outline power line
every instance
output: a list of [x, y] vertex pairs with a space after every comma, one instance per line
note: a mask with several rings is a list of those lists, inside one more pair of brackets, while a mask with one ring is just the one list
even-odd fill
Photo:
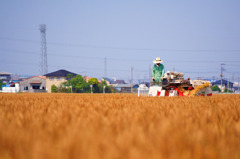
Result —
[[[103, 70], [100, 68], [85, 67], [77, 66], [61, 65], [60, 67], [63, 68], [81, 69], [98, 70]], [[210, 74], [219, 73], [219, 71], [212, 71], [200, 72], [196, 71], [192, 72], [185, 71], [181, 71], [179, 72], [184, 72], [184, 74]], [[8, 61], [8, 64], [13, 65], [13, 64], [16, 65], [20, 65], [33, 66], [37, 66], [37, 63], [23, 62], [15, 61], [17, 62], [13, 62], [9, 63]], [[145, 70], [135, 69], [134, 73], [135, 72], [146, 74], [149, 73], [149, 70]], [[110, 69], [110, 71], [115, 72], [130, 72], [129, 70], [117, 69]], [[240, 73], [240, 72], [229, 72], [225, 71], [225, 73], [232, 74], [232, 73], [236, 73], [236, 74]], [[48, 66], [55, 67], [59, 67], [58, 65], [50, 65]], [[2, 59], [0, 62], [2, 63], [3, 61]]]
[[[64, 65], [60, 65], [61, 68], [68, 68], [79, 69], [83, 69], [98, 70], [102, 70], [101, 68], [95, 67], [97, 68], [90, 67], [74, 66]], [[6, 62], [8, 63], [6, 64], [14, 65], [12, 64], [19, 65], [28, 65], [26, 66], [32, 65], [33, 67], [33, 65], [37, 66], [37, 63], [22, 62], [16, 61], [12, 61], [11, 63], [6, 61], [7, 60], [0, 60], [1, 63]], [[109, 71], [115, 72], [113, 71], [122, 72], [130, 72], [129, 70], [117, 69], [109, 69]], [[49, 66], [53, 67], [57, 67], [56, 68], [60, 66], [58, 65], [52, 65], [50, 64]], [[138, 71], [134, 71], [137, 72], [148, 72], [146, 71], [140, 70]]]
[[[217, 63], [226, 62], [224, 63], [230, 62], [239, 63], [240, 61], [238, 60], [226, 61], [228, 60], [224, 61], [218, 61], [220, 60], [214, 61], [207, 61], [203, 60], [205, 61], [189, 60], [181, 60], [181, 65], [183, 64], [190, 63]], [[52, 53], [48, 53], [49, 56], [54, 56], [59, 57], [59, 56], [63, 57], [78, 58], [93, 59], [101, 59], [102, 61], [103, 57], [97, 57], [87, 56], [71, 55], [56, 54]], [[13, 52], [24, 54], [34, 55], [38, 55], [38, 53], [37, 52], [27, 51], [11, 49], [1, 48], [0, 49], [1, 50]], [[113, 60], [124, 61], [122, 62], [126, 61], [143, 62], [149, 62], [149, 60], [140, 60], [132, 59], [116, 58], [108, 58], [108, 60]], [[180, 62], [180, 61], [172, 60], [166, 61], [169, 63], [173, 63]]]
[[[151, 48], [142, 48], [124, 47], [106, 46], [91, 45], [83, 44], [76, 44], [66, 43], [52, 42], [48, 42], [48, 44], [53, 45], [65, 46], [78, 47], [88, 48], [101, 49], [106, 49], [123, 50], [128, 50], [145, 51], [156, 51], [173, 52], [240, 52], [240, 49], [226, 49], [222, 50], [218, 49], [165, 49], [155, 48], [157, 49]], [[0, 40], [17, 41], [24, 42], [28, 42], [39, 43], [39, 41], [32, 40], [20, 39], [11, 38], [5, 37], [0, 37]]]

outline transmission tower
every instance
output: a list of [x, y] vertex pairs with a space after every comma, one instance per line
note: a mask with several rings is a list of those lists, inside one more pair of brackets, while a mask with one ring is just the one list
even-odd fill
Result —
[[47, 57], [47, 52], [46, 37], [46, 25], [44, 24], [40, 24], [39, 27], [41, 35], [41, 49], [40, 60], [41, 58], [40, 65], [40, 74], [43, 75], [48, 73]]

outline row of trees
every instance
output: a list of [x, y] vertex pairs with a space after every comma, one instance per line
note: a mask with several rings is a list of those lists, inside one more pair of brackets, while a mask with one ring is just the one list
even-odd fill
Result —
[[[221, 89], [216, 85], [211, 87], [212, 91], [216, 91], [221, 92]], [[232, 90], [224, 89], [224, 93], [230, 92], [228, 93], [233, 93], [233, 91]]]
[[110, 93], [114, 92], [114, 89], [108, 86], [106, 82], [107, 81], [101, 81], [103, 82], [99, 83], [97, 78], [91, 78], [88, 80], [88, 84], [86, 81], [81, 75], [77, 75], [73, 77], [73, 75], [72, 74], [68, 74], [67, 77], [68, 80], [65, 82], [61, 83], [59, 87], [55, 86], [57, 85], [52, 85], [51, 87], [51, 91], [54, 93], [58, 92], [65, 93], [90, 93], [91, 91], [91, 87], [92, 85], [92, 89], [93, 93], [102, 93], [104, 88], [105, 88], [105, 93]]

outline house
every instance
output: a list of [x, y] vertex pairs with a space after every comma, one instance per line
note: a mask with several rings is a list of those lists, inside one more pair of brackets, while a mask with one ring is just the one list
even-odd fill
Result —
[[240, 87], [239, 82], [234, 82], [233, 87], [235, 93], [240, 93]]
[[42, 92], [46, 92], [46, 77], [44, 76], [34, 76], [29, 78], [28, 78], [18, 82], [14, 83], [11, 84], [10, 87], [15, 87], [17, 83], [18, 85], [19, 83], [19, 91], [21, 92], [38, 93]]
[[233, 86], [234, 92], [239, 94], [240, 92], [240, 87], [234, 87]]
[[123, 80], [116, 80], [115, 83], [118, 84], [125, 84], [127, 83]]
[[119, 93], [131, 93], [133, 90], [133, 86], [135, 85], [131, 84], [117, 84], [114, 88], [118, 90]]
[[61, 69], [61, 70], [56, 71], [51, 73], [45, 74], [46, 78], [46, 91], [49, 93], [51, 93], [51, 86], [54, 85], [58, 86], [63, 82], [67, 81], [67, 75], [69, 74], [73, 74], [71, 75], [76, 76], [77, 74], [70, 72], [66, 70]]
[[105, 80], [108, 86], [112, 86], [115, 87], [117, 85], [115, 81], [114, 80], [109, 78], [103, 77], [102, 80], [103, 82]]
[[4, 88], [3, 86], [2, 92], [10, 93], [25, 92], [33, 93], [40, 92], [46, 92], [46, 77], [44, 76], [35, 76], [28, 78], [21, 81], [12, 82], [8, 82], [8, 83]]
[[[232, 82], [222, 79], [222, 91], [224, 91], [226, 89], [233, 90], [233, 82]], [[219, 80], [217, 81], [212, 83], [212, 87], [213, 86], [217, 85], [221, 90], [221, 80]]]
[[4, 72], [0, 72], [0, 80], [4, 81], [2, 82], [4, 83], [8, 83], [11, 79], [11, 73]]

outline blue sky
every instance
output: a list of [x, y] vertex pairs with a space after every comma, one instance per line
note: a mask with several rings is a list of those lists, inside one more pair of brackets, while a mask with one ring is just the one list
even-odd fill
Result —
[[143, 79], [148, 79], [149, 73], [149, 65], [153, 66], [152, 62], [157, 56], [164, 60], [165, 70], [173, 70], [185, 73], [185, 78], [189, 77], [194, 78], [199, 77], [206, 78], [219, 77], [220, 73], [220, 64], [225, 63], [224, 77], [230, 79], [234, 76], [236, 82], [240, 76], [240, 17], [240, 1], [234, 0], [203, 0], [199, 1], [181, 0], [164, 1], [158, 0], [133, 0], [129, 1], [125, 0], [117, 1], [110, 0], [68, 1], [53, 0], [29, 1], [25, 0], [19, 1], [7, 1], [5, 0], [0, 2], [0, 71], [9, 72], [15, 74], [21, 74], [38, 75], [40, 62], [40, 44], [41, 38], [39, 28], [39, 24], [47, 24], [47, 30], [46, 35], [47, 41], [48, 63], [48, 69], [50, 73], [59, 69], [65, 69], [73, 72], [92, 77], [100, 77], [104, 76], [104, 58], [107, 57], [107, 76], [128, 80], [131, 76], [131, 67], [133, 67], [133, 72], [134, 80]]

